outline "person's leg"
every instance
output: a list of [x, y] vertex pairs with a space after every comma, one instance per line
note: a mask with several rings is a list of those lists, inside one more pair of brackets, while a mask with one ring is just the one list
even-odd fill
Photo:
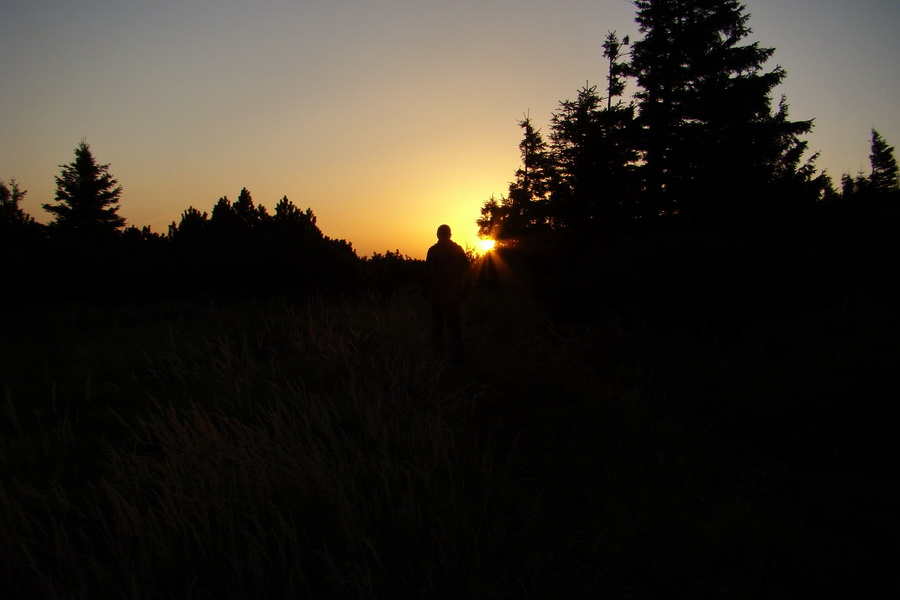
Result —
[[449, 331], [450, 350], [454, 361], [458, 361], [462, 359], [463, 353], [461, 313], [459, 303], [447, 304], [446, 313], [447, 327]]
[[445, 326], [445, 312], [442, 304], [435, 302], [432, 305], [432, 344], [435, 349], [441, 349], [443, 345], [444, 332]]

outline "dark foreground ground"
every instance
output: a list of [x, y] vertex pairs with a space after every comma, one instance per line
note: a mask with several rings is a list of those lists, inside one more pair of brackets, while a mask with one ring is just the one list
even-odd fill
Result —
[[206, 300], [101, 305], [97, 303], [21, 307], [3, 316], [0, 511], [0, 587], [9, 598], [328, 598], [630, 598], [891, 597], [900, 592], [900, 541], [897, 414], [900, 319], [885, 298], [867, 294], [752, 317], [664, 318], [649, 311], [600, 304], [589, 320], [560, 318], [564, 297], [538, 299], [518, 286], [476, 290], [466, 307], [466, 359], [452, 366], [427, 344], [427, 311], [414, 289], [342, 300]]

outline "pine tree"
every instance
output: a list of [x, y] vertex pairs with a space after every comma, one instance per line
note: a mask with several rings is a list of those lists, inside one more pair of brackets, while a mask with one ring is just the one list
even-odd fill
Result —
[[560, 221], [567, 229], [580, 233], [587, 232], [595, 215], [597, 202], [602, 188], [600, 180], [601, 166], [598, 162], [603, 134], [601, 123], [602, 100], [595, 87], [587, 84], [579, 90], [576, 100], [561, 101], [559, 110], [551, 117], [551, 137], [555, 161], [560, 173], [560, 178], [554, 190], [553, 199], [554, 210]]
[[8, 184], [4, 181], [0, 179], [0, 226], [5, 231], [14, 228], [30, 227], [34, 225], [34, 219], [29, 215], [20, 207], [20, 203], [27, 193], [27, 190], [22, 190], [17, 182], [13, 177]]
[[500, 240], [518, 240], [531, 233], [548, 230], [552, 225], [548, 207], [548, 199], [554, 174], [554, 166], [547, 145], [539, 129], [535, 128], [528, 115], [517, 124], [525, 131], [519, 146], [522, 164], [515, 174], [515, 180], [509, 184], [508, 195], [498, 202], [494, 197], [485, 202], [481, 210], [482, 217], [476, 221], [481, 235]]
[[545, 141], [539, 129], [536, 128], [528, 115], [517, 124], [525, 131], [519, 146], [522, 164], [515, 174], [515, 180], [509, 185], [508, 194], [507, 234], [515, 236], [548, 228], [550, 224], [547, 209], [548, 198], [554, 173], [554, 166]]
[[[634, 108], [617, 101], [614, 105], [608, 101], [606, 109], [594, 86], [585, 85], [580, 91], [576, 100], [561, 102], [559, 111], [553, 115], [551, 122], [552, 151], [559, 174], [552, 198], [554, 211], [563, 227], [583, 237], [608, 237], [619, 230], [626, 216], [634, 216], [633, 177], [634, 163], [637, 158], [634, 140]], [[621, 92], [620, 83], [614, 80], [610, 82], [610, 92]]]
[[628, 65], [621, 61], [623, 54], [622, 48], [630, 44], [629, 35], [620, 41], [615, 30], [608, 33], [602, 46], [604, 50], [603, 54], [608, 62], [607, 89], [607, 110], [611, 110], [613, 106], [612, 102], [614, 98], [620, 98], [624, 93], [626, 85], [626, 76], [628, 72]]
[[775, 50], [742, 42], [751, 32], [744, 6], [735, 0], [635, 0], [639, 29], [644, 37], [633, 44], [629, 73], [636, 77], [639, 118], [643, 132], [643, 185], [653, 210], [663, 214], [685, 213], [720, 220], [757, 214], [769, 208], [757, 204], [775, 193], [773, 187], [779, 180], [810, 179], [811, 162], [804, 163], [796, 156], [807, 149], [799, 137], [811, 131], [812, 121], [788, 121], [785, 102], [773, 115], [772, 91], [787, 75], [780, 66], [767, 72], [762, 69]]
[[125, 219], [117, 214], [122, 188], [109, 172], [109, 165], [97, 163], [87, 143], [83, 139], [75, 150], [75, 160], [67, 165], [60, 165], [61, 174], [55, 178], [57, 187], [55, 197], [57, 204], [43, 204], [43, 209], [56, 216], [55, 221], [51, 225], [54, 229], [92, 236], [107, 236], [119, 233], [125, 224]]
[[232, 206], [235, 214], [244, 229], [252, 229], [259, 221], [260, 215], [249, 191], [245, 186], [240, 192], [237, 199]]
[[323, 237], [317, 226], [317, 219], [310, 207], [304, 212], [284, 195], [275, 207], [275, 212], [272, 218], [272, 224], [276, 230], [287, 236], [299, 237], [306, 239], [319, 239]]
[[173, 240], [178, 241], [188, 241], [195, 242], [202, 239], [207, 230], [209, 223], [209, 218], [206, 212], [201, 212], [190, 205], [182, 214], [180, 222], [177, 224], [173, 222], [169, 227], [168, 237]]
[[875, 129], [871, 130], [870, 159], [871, 172], [867, 175], [863, 172], [859, 172], [855, 177], [848, 174], [842, 175], [842, 186], [841, 195], [844, 200], [865, 201], [878, 198], [900, 197], [900, 180], [898, 180], [898, 167], [894, 154], [894, 148], [889, 145]]
[[869, 180], [872, 192], [879, 195], [896, 194], [900, 189], [900, 180], [898, 180], [898, 165], [894, 155], [894, 148], [889, 145], [874, 128], [871, 132], [871, 147], [870, 162], [872, 171]]

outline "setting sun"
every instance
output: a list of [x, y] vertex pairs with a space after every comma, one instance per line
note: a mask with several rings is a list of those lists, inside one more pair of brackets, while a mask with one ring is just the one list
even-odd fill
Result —
[[483, 252], [488, 252], [492, 250], [495, 246], [495, 241], [491, 239], [482, 239], [479, 244], [480, 248]]

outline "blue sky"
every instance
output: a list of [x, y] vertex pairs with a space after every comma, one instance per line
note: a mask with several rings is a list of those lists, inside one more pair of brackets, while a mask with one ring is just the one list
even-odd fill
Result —
[[[130, 223], [162, 231], [189, 206], [208, 211], [221, 195], [234, 199], [243, 186], [271, 210], [282, 195], [314, 211], [325, 234], [350, 240], [361, 256], [390, 249], [422, 257], [439, 223], [450, 223], [459, 241], [473, 243], [478, 209], [486, 198], [503, 194], [518, 165], [518, 121], [526, 111], [545, 131], [552, 112], [588, 81], [602, 85], [606, 75], [600, 46], [608, 29], [635, 36], [634, 7], [625, 0], [443, 0], [153, 0], [0, 0], [0, 179], [16, 178], [29, 193], [23, 207], [40, 220], [47, 219], [39, 204], [53, 200], [54, 177], [83, 137], [125, 188], [120, 212]], [[810, 147], [822, 153], [818, 163], [835, 178], [867, 168], [869, 129], [876, 128], [892, 145], [900, 145], [900, 3], [895, 0], [746, 0], [753, 40], [777, 50], [769, 66], [780, 64], [789, 74], [779, 93], [786, 94], [793, 119], [816, 119]]]

